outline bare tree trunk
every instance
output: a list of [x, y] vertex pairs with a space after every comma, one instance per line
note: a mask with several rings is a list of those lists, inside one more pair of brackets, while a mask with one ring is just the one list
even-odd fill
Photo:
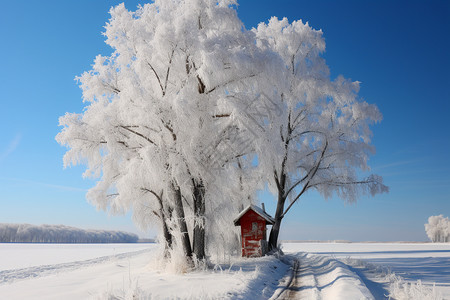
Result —
[[[169, 257], [170, 255], [170, 250], [172, 247], [173, 237], [171, 233], [167, 224], [167, 220], [166, 215], [163, 208], [161, 207], [160, 213], [162, 217], [162, 225], [163, 233], [165, 241], [164, 250], [164, 255], [165, 257]], [[172, 214], [172, 210], [170, 208], [169, 210], [169, 219], [170, 219]]]
[[283, 198], [281, 193], [278, 193], [278, 198], [276, 211], [274, 219], [275, 219], [275, 223], [272, 227], [269, 238], [269, 251], [274, 250], [278, 248], [278, 238], [281, 225], [281, 222], [283, 218], [284, 206], [286, 198]]
[[175, 210], [176, 216], [178, 220], [178, 224], [181, 235], [181, 241], [185, 256], [188, 258], [192, 257], [192, 250], [189, 235], [185, 217], [184, 210], [180, 188], [177, 186], [172, 185], [173, 190], [174, 194]]
[[164, 239], [164, 257], [168, 258], [170, 255], [170, 249], [172, 248], [173, 238], [172, 234], [167, 224], [167, 220], [171, 220], [172, 216], [173, 209], [166, 203], [167, 209], [164, 208], [163, 191], [161, 191], [158, 195], [154, 190], [145, 188], [141, 188], [142, 191], [151, 193], [157, 200], [159, 204], [159, 213], [153, 210], [153, 214], [159, 218], [161, 222]]
[[284, 211], [284, 207], [286, 199], [285, 195], [285, 189], [286, 175], [282, 173], [277, 184], [278, 193], [277, 206], [274, 218], [275, 222], [271, 230], [269, 238], [269, 252], [278, 248], [278, 238]]
[[170, 206], [167, 210], [164, 208], [163, 195], [162, 191], [159, 195], [150, 190], [147, 191], [151, 192], [156, 198], [160, 206], [159, 210], [159, 214], [154, 213], [160, 218], [162, 225], [163, 234], [165, 242], [164, 245], [164, 256], [169, 258], [170, 252], [169, 250], [172, 248], [173, 237], [171, 233], [167, 224], [167, 220], [171, 219], [173, 210]]
[[199, 183], [194, 180], [194, 188], [193, 192], [194, 204], [194, 213], [195, 217], [194, 220], [193, 243], [193, 253], [195, 254], [197, 259], [205, 259], [205, 190], [204, 186], [202, 182]]

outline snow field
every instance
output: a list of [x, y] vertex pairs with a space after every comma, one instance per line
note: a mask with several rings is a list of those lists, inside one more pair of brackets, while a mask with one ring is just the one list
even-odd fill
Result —
[[449, 299], [447, 294], [444, 299], [445, 289], [436, 288], [435, 283], [431, 284], [423, 284], [422, 280], [412, 281], [405, 280], [404, 278], [393, 273], [389, 267], [377, 265], [361, 260], [347, 258], [342, 259], [350, 269], [360, 276], [363, 281], [376, 299], [418, 300], [432, 300]]
[[[28, 268], [0, 271], [0, 294], [2, 299], [66, 299], [86, 299], [111, 286], [121, 287], [128, 283], [131, 273], [143, 268], [154, 251], [154, 245], [148, 245], [147, 250], [134, 251], [130, 248], [128, 252], [104, 257], [93, 258], [88, 260], [51, 265], [40, 265]], [[54, 255], [58, 255], [58, 252], [53, 252]]]
[[51, 265], [81, 261], [107, 256], [153, 248], [158, 246], [155, 244], [139, 244], [134, 243], [126, 244], [40, 244], [30, 243], [26, 244], [20, 243], [0, 243], [0, 271], [15, 269], [27, 268], [42, 265]]
[[287, 253], [294, 252], [304, 252], [328, 255], [332, 255], [338, 257], [348, 257], [365, 259], [388, 258], [402, 258], [445, 257], [450, 257], [450, 243], [339, 243], [335, 242], [323, 243], [294, 243], [283, 243], [282, 246], [283, 251]]
[[[422, 244], [348, 244], [328, 243], [308, 244], [283, 244], [285, 255], [278, 258], [274, 256], [247, 259], [229, 257], [226, 263], [215, 263], [212, 257], [211, 264], [193, 272], [179, 273], [179, 269], [164, 266], [161, 262], [158, 244], [69, 245], [0, 244], [0, 299], [7, 299], [200, 299], [285, 299], [284, 295], [306, 299], [387, 299], [388, 295], [397, 300], [450, 299], [450, 245]], [[293, 273], [292, 266], [295, 260], [299, 262], [299, 268]], [[22, 262], [13, 269], [10, 261]]]
[[[29, 255], [36, 249], [48, 247], [48, 252], [44, 255], [43, 251], [34, 254], [34, 266], [25, 268], [5, 269], [6, 261], [2, 259], [0, 263], [0, 291], [1, 299], [107, 299], [268, 299], [278, 286], [278, 282], [288, 271], [290, 265], [273, 256], [254, 259], [232, 258], [229, 264], [217, 264], [203, 270], [181, 274], [168, 271], [162, 268], [157, 245], [148, 244], [144, 245], [134, 244], [135, 248], [127, 246], [128, 252], [106, 256], [92, 258], [94, 254], [109, 252], [113, 250], [112, 246], [99, 245], [42, 245], [22, 244], [25, 249], [14, 254], [10, 246], [0, 244], [6, 254], [5, 248], [9, 248], [9, 255], [16, 256], [15, 260], [19, 261], [27, 256], [27, 248]], [[84, 255], [89, 260], [67, 262], [50, 265], [40, 264], [39, 253], [42, 258], [41, 262], [49, 262], [49, 256], [59, 257], [63, 253], [68, 254], [68, 258], [79, 258], [76, 253], [82, 246], [86, 247], [92, 251], [91, 255]], [[61, 262], [63, 259], [54, 259], [54, 262]]]

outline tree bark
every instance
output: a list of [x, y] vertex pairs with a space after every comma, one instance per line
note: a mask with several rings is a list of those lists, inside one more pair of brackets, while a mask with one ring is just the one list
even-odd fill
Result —
[[178, 224], [181, 236], [181, 241], [185, 256], [188, 258], [192, 257], [192, 250], [189, 235], [185, 217], [183, 204], [182, 201], [182, 197], [181, 192], [179, 187], [174, 185], [172, 186], [174, 194], [175, 210], [176, 216], [178, 220]]
[[159, 195], [154, 192], [155, 191], [147, 190], [150, 192], [156, 197], [160, 206], [159, 213], [159, 218], [161, 219], [163, 234], [165, 240], [164, 247], [164, 256], [169, 258], [170, 252], [169, 250], [172, 248], [173, 237], [171, 233], [167, 224], [167, 220], [172, 218], [172, 208], [168, 207], [170, 208], [167, 209], [168, 217], [164, 208], [164, 203], [162, 199], [163, 195], [162, 191]]
[[275, 223], [274, 223], [270, 232], [269, 241], [269, 252], [278, 248], [278, 238], [281, 225], [281, 222], [283, 218], [284, 207], [286, 198], [282, 197], [284, 195], [280, 193], [278, 193], [278, 198], [276, 211], [274, 219], [275, 219]]
[[275, 222], [272, 227], [269, 238], [269, 252], [278, 248], [278, 238], [284, 211], [284, 207], [286, 199], [285, 192], [286, 174], [282, 173], [277, 184], [278, 193], [277, 206], [274, 218]]
[[196, 256], [197, 259], [205, 259], [205, 196], [205, 189], [203, 183], [194, 181], [194, 188], [193, 192], [194, 200], [194, 213], [195, 217], [194, 220], [193, 243], [193, 252]]
[[[165, 257], [169, 257], [170, 253], [170, 251], [169, 251], [172, 247], [173, 238], [171, 233], [167, 225], [166, 216], [162, 207], [161, 206], [160, 214], [161, 212], [162, 220], [162, 225], [163, 233], [165, 241], [164, 250], [164, 255]], [[169, 209], [169, 217], [171, 217], [171, 212]]]

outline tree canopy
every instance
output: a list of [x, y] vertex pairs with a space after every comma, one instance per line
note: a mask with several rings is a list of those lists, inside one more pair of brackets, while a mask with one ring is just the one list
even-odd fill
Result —
[[[309, 189], [317, 189], [325, 198], [335, 192], [346, 201], [354, 202], [363, 193], [374, 194], [388, 190], [377, 175], [358, 180], [358, 170], [368, 170], [367, 159], [374, 149], [370, 144], [370, 124], [382, 119], [377, 107], [358, 100], [358, 83], [339, 77], [332, 82], [325, 61], [321, 56], [325, 46], [322, 33], [299, 21], [273, 18], [248, 31], [236, 15], [235, 1], [192, 0], [156, 1], [131, 12], [122, 4], [111, 9], [111, 18], [105, 28], [106, 43], [112, 48], [111, 56], [96, 56], [92, 69], [78, 77], [86, 107], [82, 113], [69, 113], [60, 118], [61, 131], [55, 139], [69, 148], [64, 157], [65, 166], [82, 163], [88, 165], [84, 176], [100, 178], [86, 196], [99, 209], [120, 213], [132, 210], [134, 219], [140, 227], [159, 226], [166, 256], [181, 255], [188, 258], [204, 259], [207, 252], [219, 248], [228, 253], [237, 247], [239, 241], [231, 221], [244, 206], [256, 201], [256, 191], [268, 184], [278, 201], [270, 242], [276, 248], [281, 220], [291, 206]], [[285, 209], [286, 198], [291, 204]]]

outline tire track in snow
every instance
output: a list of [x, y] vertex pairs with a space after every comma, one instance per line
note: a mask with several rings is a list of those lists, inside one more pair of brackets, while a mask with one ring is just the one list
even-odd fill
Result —
[[294, 262], [292, 267], [291, 268], [291, 273], [287, 283], [285, 287], [282, 287], [278, 294], [274, 297], [270, 298], [275, 300], [295, 299], [296, 297], [296, 290], [298, 286], [299, 282], [299, 275], [300, 263], [298, 259], [294, 259]]
[[131, 257], [152, 251], [154, 249], [144, 249], [138, 251], [122, 253], [108, 256], [104, 256], [92, 259], [81, 261], [77, 261], [65, 263], [50, 265], [44, 265], [26, 268], [8, 270], [0, 271], [0, 285], [13, 282], [13, 281], [20, 280], [30, 279], [54, 274], [62, 272], [66, 272], [107, 262], [111, 262], [113, 261]]
[[277, 300], [302, 299], [322, 299], [320, 292], [317, 288], [316, 272], [311, 271], [313, 267], [313, 263], [311, 259], [307, 259], [305, 255], [304, 257], [299, 257], [293, 258], [293, 264], [292, 271], [286, 285], [281, 287], [281, 291], [275, 296], [270, 299]]
[[295, 259], [294, 262], [292, 274], [290, 282], [287, 287], [284, 291], [279, 298], [280, 299], [293, 299], [295, 298], [296, 290], [298, 286], [299, 282], [300, 263], [298, 259]]

